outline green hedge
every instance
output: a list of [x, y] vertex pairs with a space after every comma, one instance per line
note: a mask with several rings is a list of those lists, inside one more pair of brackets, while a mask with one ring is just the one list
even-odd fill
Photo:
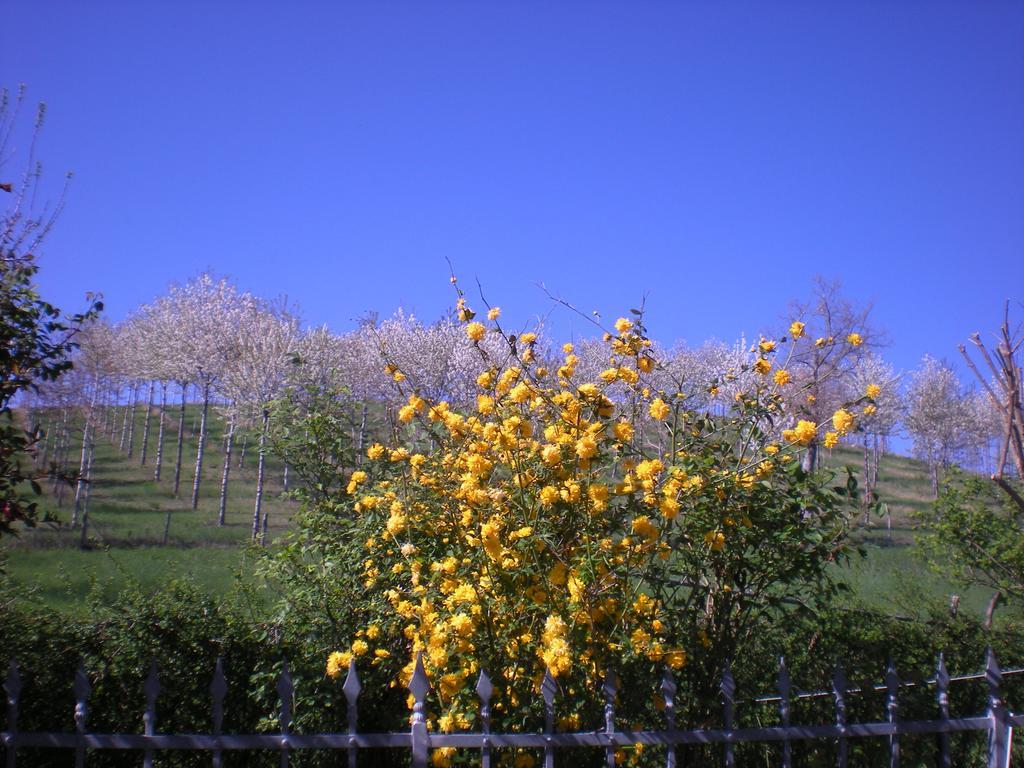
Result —
[[[325, 651], [348, 629], [297, 621], [277, 623], [251, 613], [239, 601], [217, 601], [182, 583], [155, 594], [126, 593], [113, 606], [95, 606], [86, 618], [75, 619], [4, 596], [0, 636], [0, 662], [18, 661], [23, 682], [20, 730], [74, 730], [72, 684], [78, 663], [84, 662], [93, 686], [88, 725], [95, 732], [141, 732], [144, 701], [143, 686], [153, 657], [161, 667], [162, 690], [157, 706], [157, 729], [163, 732], [209, 732], [211, 712], [209, 686], [217, 656], [223, 657], [229, 690], [225, 704], [225, 732], [275, 731], [276, 683], [283, 659], [289, 659], [296, 687], [295, 731], [344, 731], [346, 709], [339, 682], [324, 679]], [[773, 691], [778, 655], [785, 653], [796, 689], [828, 690], [836, 658], [842, 657], [850, 685], [881, 682], [891, 653], [904, 680], [930, 676], [939, 650], [944, 650], [951, 674], [981, 670], [985, 646], [992, 644], [1003, 667], [1024, 665], [1024, 646], [1017, 631], [987, 632], [976, 622], [939, 616], [924, 622], [902, 621], [859, 610], [835, 609], [812, 620], [800, 620], [766, 633], [732, 665], [738, 683], [737, 723], [743, 725], [776, 723], [776, 705], [750, 703], [750, 698]], [[400, 729], [407, 720], [403, 692], [378, 684], [369, 672], [365, 677], [360, 723], [363, 730]], [[649, 701], [658, 681], [627, 680], [620, 708], [621, 723], [650, 720]], [[717, 702], [693, 702], [695, 670], [683, 674], [678, 698], [682, 721], [707, 716], [713, 726]], [[953, 686], [953, 714], [976, 714], [985, 710], [985, 687], [981, 682]], [[921, 687], [900, 691], [902, 717], [934, 717], [934, 689]], [[884, 692], [849, 697], [848, 719], [884, 719]], [[832, 722], [832, 697], [800, 701], [793, 710], [794, 723]], [[851, 765], [881, 765], [887, 748], [883, 740], [851, 741]], [[954, 765], [983, 765], [984, 743], [980, 736], [956, 736]], [[71, 751], [22, 749], [18, 765], [33, 766], [71, 765]], [[904, 739], [904, 765], [933, 765], [935, 739]], [[833, 744], [797, 745], [797, 765], [834, 765]], [[738, 750], [739, 765], [777, 765], [776, 747], [751, 746]], [[89, 755], [90, 766], [139, 765], [139, 752], [97, 752]], [[276, 754], [226, 753], [225, 765], [278, 765]], [[160, 765], [209, 765], [208, 753], [160, 755]], [[340, 755], [296, 754], [293, 765], [337, 765]], [[1024, 681], [1008, 676], [1006, 692], [1012, 707], [1024, 708]], [[710, 749], [688, 753], [687, 764], [715, 764], [720, 753]], [[374, 754], [373, 765], [407, 762], [407, 754]], [[635, 763], [654, 764], [658, 752], [649, 750]], [[585, 754], [563, 756], [578, 765]], [[0, 724], [6, 730], [6, 708]]]

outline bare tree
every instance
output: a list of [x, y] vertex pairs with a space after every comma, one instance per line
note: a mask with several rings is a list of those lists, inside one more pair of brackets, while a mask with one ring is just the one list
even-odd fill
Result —
[[[805, 302], [791, 302], [790, 319], [794, 321], [787, 335], [792, 338], [793, 350], [788, 366], [793, 379], [792, 386], [787, 387], [788, 409], [793, 418], [822, 424], [844, 403], [844, 386], [863, 355], [880, 344], [879, 334], [869, 324], [871, 305], [859, 307], [843, 296], [838, 283], [829, 282], [819, 277], [815, 279], [811, 299]], [[803, 461], [805, 469], [812, 470], [818, 464], [818, 439], [816, 435], [808, 445]]]
[[1021, 406], [1024, 399], [1024, 377], [1020, 358], [1024, 339], [1024, 332], [1021, 325], [1012, 330], [1010, 324], [1010, 302], [1006, 301], [1004, 317], [994, 350], [989, 351], [977, 332], [971, 335], [970, 340], [990, 377], [983, 375], [963, 344], [959, 348], [968, 365], [981, 384], [990, 404], [1000, 421], [1000, 449], [992, 479], [1023, 513], [1024, 497], [1007, 479], [1008, 470], [1015, 472], [1018, 481], [1024, 480], [1024, 411]]

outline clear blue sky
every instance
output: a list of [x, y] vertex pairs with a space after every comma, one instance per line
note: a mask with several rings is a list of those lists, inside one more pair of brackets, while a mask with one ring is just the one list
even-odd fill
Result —
[[[86, 289], [104, 292], [112, 319], [207, 267], [231, 277], [246, 290], [298, 300], [307, 321], [344, 329], [368, 309], [387, 313], [400, 304], [431, 320], [453, 302], [444, 257], [451, 258], [465, 282], [479, 276], [491, 299], [519, 318], [549, 309], [538, 280], [582, 306], [614, 317], [647, 295], [651, 330], [661, 340], [731, 338], [776, 324], [788, 299], [807, 294], [814, 274], [841, 279], [853, 300], [875, 302], [875, 318], [893, 340], [888, 356], [901, 368], [912, 368], [923, 353], [955, 357], [955, 345], [973, 330], [995, 329], [1005, 297], [1024, 299], [1024, 2], [739, 3], [459, 2], [384, 3], [60, 2], [7, 0], [0, 9], [0, 84], [28, 83], [31, 98], [48, 102], [49, 116], [41, 149], [54, 195], [63, 170], [76, 172], [67, 210], [43, 254], [40, 281], [47, 297], [67, 309], [78, 307]], [[554, 324], [560, 335], [581, 331], [583, 325], [562, 313]]]

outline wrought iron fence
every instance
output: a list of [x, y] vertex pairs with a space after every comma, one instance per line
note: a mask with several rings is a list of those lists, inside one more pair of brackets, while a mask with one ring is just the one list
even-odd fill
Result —
[[[414, 699], [409, 731], [365, 734], [358, 731], [358, 703], [361, 687], [354, 659], [342, 688], [347, 702], [347, 732], [308, 734], [291, 732], [294, 685], [286, 663], [277, 683], [279, 733], [233, 734], [223, 732], [224, 701], [228, 688], [221, 661], [217, 661], [211, 685], [211, 732], [203, 734], [166, 734], [157, 730], [157, 703], [161, 688], [155, 660], [144, 686], [143, 732], [134, 734], [92, 733], [88, 727], [88, 702], [92, 688], [82, 666], [73, 680], [75, 733], [18, 731], [21, 685], [18, 666], [12, 661], [4, 687], [8, 709], [7, 730], [0, 734], [8, 768], [17, 768], [19, 748], [41, 747], [74, 750], [76, 767], [86, 766], [88, 750], [135, 750], [143, 752], [143, 767], [152, 768], [155, 751], [209, 751], [213, 767], [219, 767], [225, 750], [278, 750], [282, 768], [288, 767], [291, 753], [302, 750], [344, 750], [350, 767], [360, 765], [360, 755], [366, 754], [365, 765], [373, 765], [372, 751], [384, 748], [408, 749], [413, 768], [427, 767], [431, 749], [448, 747], [479, 752], [481, 766], [489, 768], [497, 750], [523, 748], [543, 751], [543, 768], [554, 768], [556, 752], [589, 747], [603, 749], [608, 768], [616, 765], [616, 750], [629, 745], [662, 745], [667, 768], [683, 768], [680, 746], [720, 744], [723, 766], [736, 766], [735, 746], [746, 743], [779, 744], [782, 768], [793, 767], [793, 742], [830, 739], [836, 746], [836, 764], [841, 768], [848, 764], [850, 739], [887, 738], [890, 768], [899, 768], [902, 736], [935, 734], [938, 742], [937, 766], [951, 768], [950, 734], [975, 731], [987, 734], [989, 768], [1009, 768], [1012, 728], [1024, 724], [1024, 713], [1011, 713], [1003, 696], [1003, 674], [990, 648], [986, 655], [984, 674], [951, 678], [940, 656], [935, 676], [924, 683], [935, 687], [935, 718], [903, 720], [900, 716], [899, 689], [905, 685], [891, 662], [879, 690], [886, 693], [886, 719], [873, 722], [847, 722], [847, 697], [856, 690], [849, 687], [841, 665], [837, 665], [829, 692], [795, 693], [784, 660], [780, 664], [776, 693], [754, 700], [778, 705], [780, 726], [735, 727], [735, 683], [728, 666], [721, 679], [722, 725], [716, 729], [687, 729], [676, 727], [676, 683], [667, 667], [658, 690], [664, 704], [664, 729], [632, 730], [618, 726], [615, 705], [618, 683], [613, 673], [604, 681], [604, 727], [590, 732], [563, 733], [555, 731], [556, 680], [547, 672], [541, 686], [545, 716], [545, 729], [539, 733], [492, 733], [491, 725], [492, 682], [482, 671], [475, 689], [479, 700], [479, 732], [428, 733], [425, 709], [430, 683], [419, 657], [408, 687]], [[950, 717], [950, 687], [951, 681], [984, 678], [987, 690], [987, 711], [972, 717]], [[831, 696], [834, 706], [834, 722], [814, 725], [792, 724], [792, 703], [796, 698]]]

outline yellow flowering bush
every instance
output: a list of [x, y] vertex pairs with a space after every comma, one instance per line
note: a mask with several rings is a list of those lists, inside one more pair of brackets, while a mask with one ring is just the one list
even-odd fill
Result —
[[[644, 682], [623, 687], [621, 696], [640, 713], [651, 711], [650, 695], [664, 667], [687, 680], [703, 706], [713, 706], [715, 682], [723, 664], [777, 614], [830, 596], [829, 564], [844, 554], [846, 525], [843, 497], [829, 488], [826, 476], [803, 473], [793, 454], [816, 433], [817, 425], [803, 421], [777, 439], [785, 420], [780, 377], [753, 376], [723, 416], [696, 410], [683, 387], [655, 389], [651, 379], [660, 370], [641, 314], [619, 319], [605, 335], [608, 367], [592, 380], [579, 380], [573, 344], [553, 358], [539, 349], [536, 334], [507, 334], [493, 310], [485, 327], [460, 295], [458, 311], [470, 340], [499, 335], [506, 343], [501, 357], [481, 350], [476, 396], [466, 408], [423, 396], [410, 372], [390, 371], [401, 398], [390, 439], [369, 444], [329, 505], [339, 549], [350, 548], [332, 567], [355, 569], [351, 607], [364, 623], [325, 659], [327, 675], [341, 678], [350, 661], [381, 676], [396, 691], [406, 686], [419, 653], [433, 685], [430, 727], [455, 731], [472, 727], [478, 703], [473, 689], [480, 670], [487, 669], [495, 685], [494, 716], [502, 728], [536, 725], [540, 681], [548, 671], [567, 695], [559, 712], [589, 722], [607, 671]], [[761, 340], [751, 370], [767, 374], [787, 340]], [[725, 371], [700, 387], [706, 393], [743, 372]]]

